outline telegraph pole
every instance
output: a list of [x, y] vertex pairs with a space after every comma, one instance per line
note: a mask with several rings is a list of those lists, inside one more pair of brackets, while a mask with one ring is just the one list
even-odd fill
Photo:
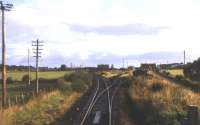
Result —
[[184, 66], [186, 63], [186, 53], [184, 49]]
[[28, 48], [28, 76], [29, 80], [28, 83], [30, 86], [31, 82], [31, 78], [30, 67], [30, 50]]
[[35, 69], [36, 75], [36, 91], [35, 89], [37, 95], [39, 92], [39, 87], [38, 72], [39, 71], [38, 64], [39, 59], [41, 56], [41, 50], [43, 49], [39, 48], [44, 45], [40, 44], [45, 42], [39, 41], [39, 39], [35, 40], [37, 41], [32, 41], [32, 45], [34, 48], [33, 47], [34, 52], [32, 52], [36, 55], [32, 56], [36, 58], [36, 71]]
[[123, 68], [125, 68], [125, 59], [123, 57]]
[[5, 17], [4, 12], [6, 11], [10, 11], [12, 9], [13, 5], [11, 4], [3, 4], [3, 1], [0, 1], [0, 7], [2, 14], [2, 108], [5, 108], [6, 106], [6, 102], [7, 90], [6, 75], [6, 63], [5, 59], [6, 59], [5, 55], [6, 51], [5, 34], [5, 19], [4, 21]]

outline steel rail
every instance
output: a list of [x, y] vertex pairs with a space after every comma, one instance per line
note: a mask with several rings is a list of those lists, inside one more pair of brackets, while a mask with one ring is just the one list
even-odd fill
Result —
[[99, 90], [99, 85], [100, 87], [99, 83], [99, 79], [98, 81], [98, 85], [95, 93], [89, 106], [87, 111], [86, 112], [86, 113], [83, 118], [80, 124], [81, 125], [83, 125], [87, 117], [90, 112], [90, 110], [92, 107], [93, 101], [94, 103], [95, 97], [96, 97]]

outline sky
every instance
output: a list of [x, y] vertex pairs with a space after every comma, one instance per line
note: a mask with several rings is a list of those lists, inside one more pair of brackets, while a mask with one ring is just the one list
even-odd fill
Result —
[[[40, 60], [40, 66], [51, 66], [49, 67], [59, 66], [62, 64], [70, 65], [71, 62], [75, 66], [95, 66], [100, 63], [113, 64], [117, 67], [121, 67], [124, 61], [124, 66], [132, 65], [139, 66], [140, 63], [164, 63], [183, 62], [183, 51], [186, 50], [186, 61], [190, 62], [198, 58], [200, 54], [199, 48], [200, 36], [200, 1], [198, 0], [30, 0], [4, 0], [4, 3], [13, 3], [14, 7], [11, 12], [6, 12], [6, 22], [7, 62], [8, 64], [23, 65], [27, 65], [27, 53], [29, 48], [31, 51], [31, 56], [33, 56], [31, 42], [37, 39], [44, 41], [44, 45], [42, 48], [42, 57]], [[34, 58], [31, 58], [31, 64], [34, 65]]]

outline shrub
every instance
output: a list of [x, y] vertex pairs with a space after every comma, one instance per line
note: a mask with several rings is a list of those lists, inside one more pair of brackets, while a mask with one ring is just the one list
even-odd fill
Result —
[[56, 81], [57, 85], [57, 86], [59, 89], [70, 90], [72, 89], [71, 84], [71, 82], [65, 81], [65, 80], [61, 78]]
[[73, 77], [74, 79], [75, 73], [71, 73], [73, 74], [65, 74], [64, 76], [64, 80], [68, 81], [72, 81]]
[[176, 75], [175, 79], [179, 81], [183, 80], [185, 78], [181, 75]]
[[68, 81], [69, 82], [71, 83], [71, 88], [74, 90], [79, 92], [84, 91], [91, 85], [92, 81], [92, 74], [85, 72], [74, 72], [76, 73], [69, 74], [65, 74], [62, 80], [61, 79], [57, 81], [61, 82], [59, 83], [64, 83]]
[[7, 83], [13, 83], [14, 82], [12, 78], [13, 77], [8, 77], [7, 79]]
[[169, 76], [171, 74], [169, 72], [165, 71], [161, 72], [166, 76]]
[[184, 75], [189, 78], [195, 80], [200, 80], [199, 76], [200, 74], [200, 57], [199, 59], [190, 64], [187, 64], [184, 68]]
[[133, 70], [133, 74], [134, 76], [147, 75], [147, 71], [146, 71], [139, 69], [134, 71]]
[[153, 83], [151, 87], [152, 91], [156, 92], [159, 91], [161, 91], [162, 90], [164, 86], [162, 85], [164, 84], [158, 83], [154, 83], [154, 85]]
[[75, 79], [71, 85], [73, 90], [77, 91], [78, 92], [84, 91], [88, 88], [87, 84], [82, 83], [85, 82], [80, 79]]
[[23, 76], [21, 81], [24, 83], [27, 83], [29, 80], [29, 74], [28, 76], [27, 74]]

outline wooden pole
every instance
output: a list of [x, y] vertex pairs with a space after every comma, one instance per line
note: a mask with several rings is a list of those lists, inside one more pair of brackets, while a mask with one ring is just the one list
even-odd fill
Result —
[[[6, 51], [5, 38], [5, 30], [4, 25], [5, 27], [4, 22], [4, 9], [0, 9], [2, 10], [2, 90], [3, 88], [2, 93], [2, 107], [4, 108], [6, 105], [6, 97], [7, 93], [6, 88], [6, 68], [5, 55]], [[1, 3], [1, 7], [3, 7], [2, 1]]]
[[38, 71], [38, 48], [39, 50], [38, 46], [38, 42], [39, 40], [37, 38], [36, 45], [37, 45], [36, 48], [36, 94], [40, 93], [39, 92], [39, 86], [38, 73], [39, 69]]
[[39, 58], [42, 56], [40, 54], [42, 53], [39, 51], [43, 49], [39, 48], [40, 46], [44, 46], [40, 44], [44, 42], [38, 40], [40, 39], [37, 39], [36, 41], [33, 41], [33, 45], [32, 46], [36, 47], [34, 48], [35, 52], [34, 50], [35, 56], [34, 56], [36, 59], [36, 65], [35, 63], [36, 67], [35, 65], [36, 69], [35, 68], [36, 76], [36, 94], [40, 93], [39, 92], [39, 82], [38, 75], [39, 69], [38, 64]]
[[6, 50], [5, 35], [5, 19], [4, 15], [5, 16], [4, 12], [6, 11], [10, 11], [13, 6], [12, 4], [5, 4], [4, 6], [3, 1], [0, 1], [0, 7], [2, 14], [2, 108], [5, 108], [6, 106], [7, 98], [6, 100], [7, 92], [7, 86], [6, 79], [7, 81], [6, 72], [6, 60], [5, 62], [6, 56]]
[[31, 82], [31, 78], [30, 74], [31, 76], [30, 69], [30, 50], [28, 48], [28, 73], [29, 81], [28, 83], [30, 86]]

